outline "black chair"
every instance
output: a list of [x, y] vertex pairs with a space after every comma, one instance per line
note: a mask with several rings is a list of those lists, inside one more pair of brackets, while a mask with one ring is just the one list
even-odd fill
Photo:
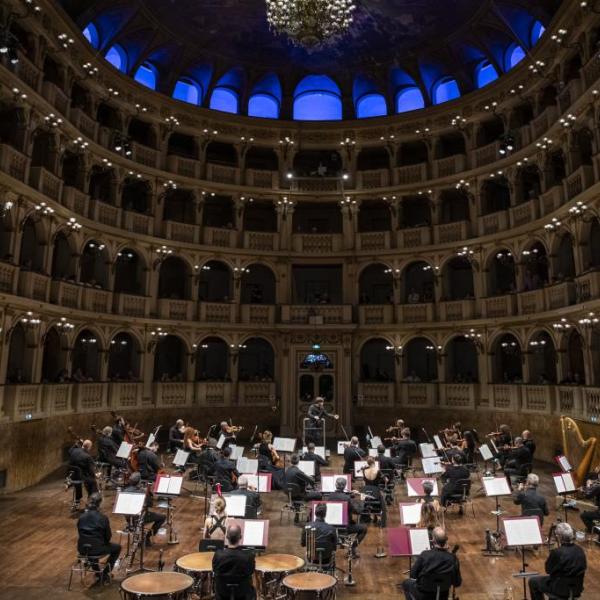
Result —
[[553, 592], [548, 596], [549, 600], [578, 600], [583, 592], [583, 577], [573, 577], [569, 578], [565, 577], [566, 578], [559, 578], [556, 582]]
[[214, 552], [224, 548], [224, 540], [201, 539], [199, 543], [199, 552]]
[[72, 494], [71, 511], [75, 512], [79, 510], [79, 500], [77, 500], [77, 493], [78, 487], [81, 491], [83, 486], [83, 481], [80, 467], [73, 465], [68, 465], [65, 481], [65, 485], [66, 489], [72, 488]]
[[444, 574], [430, 575], [422, 582], [420, 590], [424, 599], [425, 600], [440, 600], [443, 596], [447, 596], [451, 588], [454, 574], [452, 573], [446, 573]]
[[67, 592], [71, 589], [73, 574], [77, 571], [80, 575], [80, 581], [83, 586], [85, 582], [85, 578], [88, 573], [93, 573], [99, 576], [103, 572], [110, 584], [112, 574], [108, 562], [109, 554], [93, 555], [90, 554], [91, 548], [91, 544], [83, 544], [83, 552], [78, 552], [76, 561], [72, 564], [67, 587]]
[[462, 480], [457, 480], [456, 485], [460, 491], [449, 496], [448, 500], [448, 504], [445, 508], [446, 512], [451, 505], [459, 506], [462, 510], [468, 503], [471, 506], [473, 517], [475, 517], [474, 505], [470, 496], [471, 484], [471, 479], [460, 479]]
[[302, 490], [298, 484], [290, 483], [286, 487], [288, 500], [282, 507], [280, 511], [280, 524], [282, 520], [284, 512], [288, 515], [288, 522], [290, 514], [294, 514], [294, 522], [296, 523], [300, 521], [300, 517], [303, 513], [306, 517], [306, 505], [303, 499], [303, 495]]

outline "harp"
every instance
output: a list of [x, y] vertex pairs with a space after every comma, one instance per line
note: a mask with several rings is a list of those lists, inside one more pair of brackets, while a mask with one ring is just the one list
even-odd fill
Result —
[[574, 469], [574, 475], [576, 480], [576, 484], [580, 486], [584, 484], [586, 475], [590, 472], [597, 442], [597, 437], [591, 437], [584, 439], [576, 422], [569, 417], [561, 416], [560, 418], [562, 435], [563, 451]]

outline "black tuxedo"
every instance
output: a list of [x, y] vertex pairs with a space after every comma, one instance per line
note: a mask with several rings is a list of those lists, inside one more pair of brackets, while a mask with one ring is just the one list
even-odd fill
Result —
[[354, 477], [354, 462], [358, 460], [363, 460], [365, 456], [366, 452], [357, 446], [352, 446], [352, 445], [344, 449], [344, 459], [343, 474], [352, 474]]
[[212, 564], [214, 576], [216, 593], [216, 600], [229, 600], [232, 596], [227, 584], [237, 584], [237, 588], [233, 596], [234, 600], [254, 600], [256, 597], [256, 593], [252, 583], [252, 577], [255, 570], [255, 558], [253, 553], [246, 551], [239, 547], [216, 550], [214, 555]]

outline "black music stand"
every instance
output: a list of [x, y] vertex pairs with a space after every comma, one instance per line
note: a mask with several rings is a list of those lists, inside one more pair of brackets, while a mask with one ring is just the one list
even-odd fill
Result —
[[[503, 477], [483, 477], [482, 481], [487, 497], [494, 497], [496, 506], [494, 511], [490, 513], [496, 517], [496, 535], [500, 535], [500, 519], [503, 514], [499, 500], [501, 496], [510, 496], [511, 492], [506, 478], [502, 476]], [[493, 550], [489, 545], [489, 538], [487, 541], [486, 547], [483, 551], [484, 556], [504, 556], [503, 552], [500, 550]]]

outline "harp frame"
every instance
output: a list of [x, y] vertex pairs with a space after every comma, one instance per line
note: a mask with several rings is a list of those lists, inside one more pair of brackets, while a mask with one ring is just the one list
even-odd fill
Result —
[[[563, 451], [573, 466], [577, 485], [583, 485], [586, 476], [590, 471], [591, 464], [594, 456], [597, 444], [597, 438], [592, 436], [585, 440], [576, 421], [570, 417], [564, 416], [560, 417]], [[582, 458], [576, 461], [572, 460], [572, 449], [568, 433], [572, 433], [578, 446], [582, 449], [584, 453]]]

